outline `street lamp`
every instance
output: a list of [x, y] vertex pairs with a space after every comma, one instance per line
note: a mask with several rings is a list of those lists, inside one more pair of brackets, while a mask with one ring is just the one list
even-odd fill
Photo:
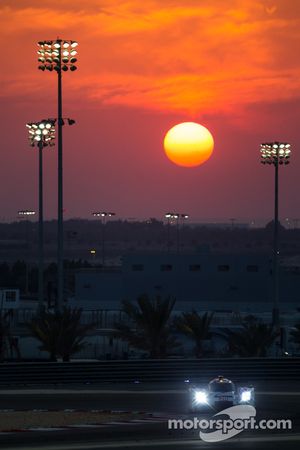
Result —
[[279, 170], [279, 165], [286, 165], [290, 163], [289, 159], [291, 155], [291, 145], [288, 143], [276, 142], [262, 143], [260, 147], [261, 157], [261, 163], [264, 164], [274, 165], [275, 169], [275, 192], [274, 215], [274, 225], [273, 248], [273, 305], [272, 318], [274, 326], [278, 327], [280, 326], [279, 313], [279, 253], [278, 230], [279, 221], [278, 218], [278, 202]]
[[92, 215], [95, 217], [101, 218], [102, 226], [102, 266], [106, 265], [105, 264], [105, 229], [107, 218], [114, 216], [115, 216], [115, 213], [113, 212], [99, 211], [97, 212], [92, 212]]
[[94, 261], [95, 261], [96, 257], [96, 250], [95, 249], [91, 249], [90, 251], [90, 255], [91, 255]]
[[37, 213], [33, 210], [19, 210], [18, 213], [19, 218], [25, 220], [26, 222], [25, 232], [26, 234], [26, 245], [27, 261], [25, 261], [25, 294], [28, 295], [29, 293], [29, 261], [28, 263], [29, 257], [29, 226], [30, 222], [29, 219], [30, 217], [35, 215]]
[[61, 309], [63, 302], [63, 144], [62, 127], [64, 123], [62, 116], [62, 73], [69, 70], [73, 72], [77, 69], [77, 53], [76, 48], [78, 44], [77, 41], [57, 39], [55, 40], [47, 40], [38, 42], [38, 58], [39, 64], [38, 69], [42, 71], [48, 70], [49, 72], [55, 71], [58, 76], [58, 131], [57, 135], [58, 143], [58, 243], [57, 256], [58, 278], [58, 287], [57, 310]]
[[[38, 290], [38, 306], [41, 311], [43, 304], [44, 291], [43, 280], [44, 258], [43, 213], [43, 148], [49, 146], [53, 146], [55, 138], [55, 119], [47, 119], [39, 122], [27, 123], [26, 126], [28, 129], [30, 146], [39, 148], [39, 267]], [[33, 212], [29, 212], [29, 214]]]
[[179, 253], [180, 247], [180, 228], [179, 230], [180, 224], [180, 219], [182, 219], [182, 223], [189, 218], [189, 214], [179, 213], [169, 212], [165, 214], [165, 218], [167, 219], [167, 233], [168, 231], [167, 243], [168, 253], [170, 250], [170, 230], [171, 220], [174, 219], [176, 220], [177, 236], [177, 253]]

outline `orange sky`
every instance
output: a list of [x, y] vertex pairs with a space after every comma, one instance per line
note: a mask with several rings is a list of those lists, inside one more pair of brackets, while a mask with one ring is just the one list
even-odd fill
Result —
[[[41, 90], [40, 78], [34, 71], [33, 43], [43, 36], [51, 38], [59, 35], [80, 40], [80, 75], [69, 81], [74, 90], [83, 90], [86, 97], [99, 103], [191, 112], [212, 111], [226, 111], [259, 101], [273, 101], [275, 91], [277, 100], [288, 100], [299, 95], [299, 64], [295, 55], [295, 46], [299, 44], [300, 30], [300, 2], [295, 0], [267, 1], [246, 0], [184, 1], [99, 1], [91, 0], [87, 2], [68, 0], [34, 1], [2, 1], [0, 10], [1, 48], [9, 59], [9, 70], [1, 75], [7, 94], [29, 94], [34, 89]], [[22, 62], [22, 73], [17, 69]]]
[[[16, 120], [20, 131], [16, 131], [15, 145], [19, 152], [24, 139], [23, 122], [55, 113], [55, 75], [37, 71], [36, 41], [58, 37], [78, 40], [78, 72], [64, 74], [64, 107], [67, 113], [81, 119], [76, 131], [66, 131], [77, 155], [65, 183], [70, 183], [72, 170], [84, 181], [96, 162], [107, 168], [101, 178], [115, 183], [114, 178], [106, 176], [111, 167], [107, 152], [113, 153], [116, 171], [121, 173], [126, 160], [116, 149], [130, 140], [130, 155], [137, 158], [134, 171], [139, 171], [141, 144], [149, 139], [148, 132], [152, 130], [153, 157], [146, 158], [151, 167], [157, 168], [161, 184], [167, 176], [172, 186], [158, 208], [149, 197], [150, 211], [158, 215], [160, 210], [183, 206], [188, 201], [194, 215], [198, 215], [196, 202], [191, 200], [190, 191], [172, 197], [177, 182], [172, 177], [176, 170], [159, 152], [161, 140], [167, 129], [178, 121], [197, 120], [213, 132], [216, 143], [215, 163], [203, 168], [206, 183], [210, 188], [217, 173], [221, 173], [221, 156], [218, 164], [218, 148], [230, 153], [229, 136], [237, 134], [236, 146], [243, 142], [242, 132], [253, 137], [256, 132], [257, 146], [263, 137], [297, 139], [297, 126], [295, 112], [299, 113], [300, 73], [299, 68], [300, 0], [261, 1], [253, 0], [144, 0], [81, 1], [77, 0], [20, 0], [16, 1], [0, 0], [0, 33], [3, 70], [0, 74], [5, 130], [13, 129], [12, 121]], [[89, 141], [90, 132], [101, 139], [96, 128], [90, 128], [96, 124], [95, 113], [107, 124], [103, 137], [107, 150], [102, 160], [91, 148], [91, 166], [86, 167], [86, 177], [79, 173], [81, 151], [78, 147]], [[70, 206], [70, 215], [84, 215], [84, 208], [78, 205], [67, 184], [66, 200]], [[214, 200], [214, 208], [205, 208], [206, 216], [224, 216], [225, 212]], [[238, 199], [236, 211], [231, 211], [231, 215], [247, 216], [242, 200]], [[119, 125], [122, 120], [123, 135], [120, 144], [115, 142], [114, 127]], [[114, 202], [124, 216], [127, 210], [114, 194], [108, 202]], [[4, 176], [14, 163], [11, 152], [4, 157], [9, 167], [3, 168]], [[130, 209], [133, 213], [135, 206], [140, 210], [145, 201], [133, 198]], [[232, 184], [231, 177], [228, 181], [228, 198], [232, 196], [237, 187]], [[55, 162], [53, 157], [52, 176], [49, 169], [47, 192], [49, 196]], [[14, 209], [22, 199], [16, 189], [13, 195]], [[28, 161], [23, 153], [19, 170], [21, 175]], [[25, 194], [29, 203], [35, 191], [33, 184]], [[11, 147], [11, 134], [4, 134], [5, 148]], [[93, 185], [84, 193], [92, 197], [98, 185]], [[54, 200], [49, 200], [49, 215], [54, 211]], [[286, 209], [286, 213], [293, 214], [294, 203]], [[282, 114], [287, 122], [279, 131]], [[0, 206], [7, 209], [4, 198], [0, 196]], [[194, 184], [200, 178], [194, 170]], [[129, 135], [135, 128], [136, 140]], [[257, 215], [266, 208], [258, 206]], [[139, 215], [146, 215], [146, 207]], [[253, 166], [258, 162], [255, 154]], [[183, 177], [188, 176], [186, 172], [180, 172]], [[126, 186], [126, 176], [121, 180]], [[134, 186], [128, 192], [136, 192]]]

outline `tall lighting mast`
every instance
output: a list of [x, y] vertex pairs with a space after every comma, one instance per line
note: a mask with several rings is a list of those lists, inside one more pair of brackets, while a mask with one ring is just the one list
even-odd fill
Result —
[[27, 123], [26, 126], [28, 129], [30, 146], [34, 147], [38, 147], [39, 151], [39, 227], [38, 225], [39, 233], [39, 249], [38, 280], [38, 307], [40, 311], [43, 307], [44, 295], [44, 274], [43, 276], [44, 268], [44, 242], [43, 209], [43, 149], [48, 146], [53, 146], [55, 138], [55, 119], [47, 119], [39, 122], [31, 123]]
[[51, 72], [53, 71], [57, 73], [58, 102], [57, 131], [58, 155], [58, 219], [57, 242], [57, 258], [58, 280], [57, 292], [58, 293], [56, 309], [61, 310], [63, 303], [64, 297], [63, 250], [63, 133], [62, 128], [64, 123], [62, 115], [62, 73], [69, 70], [73, 72], [77, 69], [77, 53], [76, 48], [78, 44], [77, 41], [60, 39], [53, 40], [47, 40], [38, 42], [38, 58], [39, 64], [38, 69], [42, 71], [47, 70]]
[[273, 165], [275, 169], [275, 182], [274, 186], [275, 190], [274, 201], [274, 221], [273, 244], [273, 308], [272, 315], [273, 325], [277, 328], [279, 328], [280, 324], [279, 295], [279, 238], [278, 234], [279, 224], [279, 208], [278, 204], [279, 182], [279, 166], [289, 164], [289, 159], [291, 155], [291, 146], [289, 143], [275, 142], [269, 142], [261, 144], [260, 148], [261, 158], [261, 163], [266, 164]]

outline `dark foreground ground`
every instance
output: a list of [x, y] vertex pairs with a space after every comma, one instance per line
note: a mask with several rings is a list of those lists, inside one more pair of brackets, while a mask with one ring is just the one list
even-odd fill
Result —
[[[251, 430], [242, 432], [237, 436], [226, 441], [210, 444], [199, 439], [198, 431], [167, 430], [167, 418], [189, 418], [186, 387], [183, 383], [177, 384], [114, 385], [75, 387], [71, 389], [56, 389], [46, 390], [34, 389], [18, 391], [12, 391], [6, 390], [0, 391], [0, 409], [14, 409], [18, 410], [35, 409], [88, 409], [131, 410], [151, 412], [161, 417], [160, 423], [123, 424], [100, 428], [74, 429], [51, 432], [31, 432], [7, 434], [0, 435], [0, 449], [23, 449], [60, 450], [125, 449], [194, 449], [199, 448], [246, 449], [265, 450], [274, 449], [295, 450], [300, 448], [300, 384], [259, 382], [256, 386], [257, 396], [256, 401], [257, 417], [265, 419], [291, 419], [293, 426], [292, 430], [284, 431], [273, 431]], [[207, 412], [203, 417], [209, 418], [213, 415]]]

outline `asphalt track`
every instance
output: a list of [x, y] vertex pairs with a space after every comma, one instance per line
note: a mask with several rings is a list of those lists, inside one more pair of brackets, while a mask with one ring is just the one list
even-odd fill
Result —
[[6, 435], [0, 435], [0, 450], [10, 449], [27, 450], [32, 449], [53, 450], [135, 449], [192, 449], [197, 448], [248, 449], [263, 450], [276, 449], [295, 450], [300, 448], [300, 385], [294, 384], [266, 383], [256, 386], [257, 395], [256, 400], [257, 417], [265, 419], [291, 419], [293, 424], [292, 430], [282, 431], [244, 431], [236, 437], [225, 441], [211, 444], [200, 440], [197, 431], [167, 430], [167, 423], [168, 418], [187, 418], [187, 400], [186, 387], [183, 383], [175, 385], [114, 385], [77, 387], [71, 390], [52, 389], [52, 390], [28, 389], [20, 391], [0, 391], [0, 409], [14, 409], [18, 410], [27, 409], [100, 409], [145, 411], [163, 415], [167, 420], [159, 423], [150, 423], [137, 425], [119, 426], [112, 428], [71, 430], [47, 433], [25, 433]]

